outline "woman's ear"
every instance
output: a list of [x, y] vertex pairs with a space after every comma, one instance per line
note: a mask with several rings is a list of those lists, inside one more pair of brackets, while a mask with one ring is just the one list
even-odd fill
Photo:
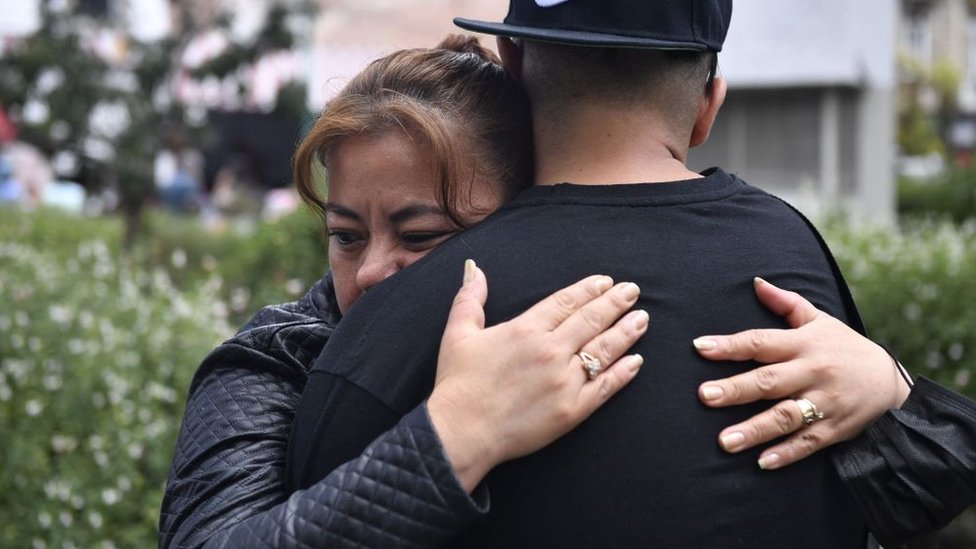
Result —
[[497, 42], [497, 47], [503, 66], [512, 78], [520, 82], [522, 78], [523, 52], [522, 47], [511, 38], [504, 36], [498, 36], [496, 40]]
[[715, 76], [712, 81], [701, 101], [698, 114], [693, 128], [689, 142], [689, 148], [699, 146], [706, 141], [719, 111], [725, 99], [727, 90], [727, 84], [724, 78], [719, 76]]

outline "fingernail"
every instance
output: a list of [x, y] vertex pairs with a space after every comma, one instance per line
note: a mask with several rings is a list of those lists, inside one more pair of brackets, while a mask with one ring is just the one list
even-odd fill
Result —
[[715, 400], [721, 398], [724, 394], [724, 390], [719, 386], [714, 386], [710, 385], [706, 386], [702, 389], [702, 394], [704, 399], [710, 401]]
[[734, 432], [724, 435], [720, 439], [720, 443], [725, 450], [730, 452], [739, 449], [745, 440], [744, 434], [740, 432]]
[[716, 348], [718, 344], [714, 339], [708, 338], [698, 338], [693, 340], [693, 344], [696, 349], [700, 351], [705, 351], [712, 350]]
[[464, 265], [463, 284], [467, 284], [473, 281], [475, 274], [475, 269], [476, 265], [473, 259], [467, 259]]
[[637, 299], [640, 293], [640, 289], [637, 285], [633, 283], [627, 282], [628, 283], [623, 283], [619, 286], [619, 290], [624, 297], [629, 300]]
[[759, 286], [766, 284], [768, 284], [768, 282], [762, 278], [758, 276], [754, 278], [754, 286], [758, 287]]
[[608, 276], [603, 276], [597, 279], [596, 284], [597, 289], [601, 292], [605, 292], [613, 286], [613, 279]]
[[635, 312], [633, 320], [632, 320], [634, 328], [637, 330], [644, 330], [648, 326], [649, 322], [649, 314], [643, 310], [639, 310]]
[[633, 372], [637, 371], [644, 363], [644, 359], [642, 355], [638, 354], [635, 354], [628, 357], [627, 368]]
[[762, 457], [758, 460], [758, 464], [761, 469], [766, 470], [774, 469], [780, 460], [780, 456], [776, 453], [772, 453]]

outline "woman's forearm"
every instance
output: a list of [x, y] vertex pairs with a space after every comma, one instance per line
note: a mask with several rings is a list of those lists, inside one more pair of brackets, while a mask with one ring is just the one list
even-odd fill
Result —
[[923, 378], [919, 378], [908, 399], [898, 410], [890, 410], [858, 437], [832, 449], [832, 458], [839, 473], [854, 495], [872, 531], [884, 546], [895, 546], [945, 526], [961, 512], [976, 502], [976, 402]]
[[284, 502], [217, 533], [207, 542], [206, 547], [224, 547], [265, 546], [306, 548], [310, 546], [345, 547], [436, 547], [442, 545], [468, 526], [475, 518], [486, 511], [486, 498], [476, 490], [475, 495], [481, 502], [476, 502], [460, 485], [433, 429], [424, 404], [403, 418], [394, 428], [380, 436], [359, 456], [339, 467], [308, 489], [294, 493]]

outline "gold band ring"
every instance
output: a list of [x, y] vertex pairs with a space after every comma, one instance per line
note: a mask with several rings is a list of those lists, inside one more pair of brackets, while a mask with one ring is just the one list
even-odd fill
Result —
[[805, 425], [810, 425], [824, 418], [824, 414], [820, 411], [814, 403], [805, 398], [799, 398], [794, 401], [799, 408]]

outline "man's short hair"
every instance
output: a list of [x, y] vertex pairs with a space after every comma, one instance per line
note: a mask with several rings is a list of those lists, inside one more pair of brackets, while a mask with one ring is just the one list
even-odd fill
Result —
[[717, 54], [713, 52], [624, 48], [582, 47], [535, 41], [523, 41], [524, 53], [524, 80], [535, 110], [558, 111], [585, 102], [594, 101], [623, 108], [641, 108], [656, 109], [680, 128], [690, 128], [694, 121], [701, 100], [714, 75]]

